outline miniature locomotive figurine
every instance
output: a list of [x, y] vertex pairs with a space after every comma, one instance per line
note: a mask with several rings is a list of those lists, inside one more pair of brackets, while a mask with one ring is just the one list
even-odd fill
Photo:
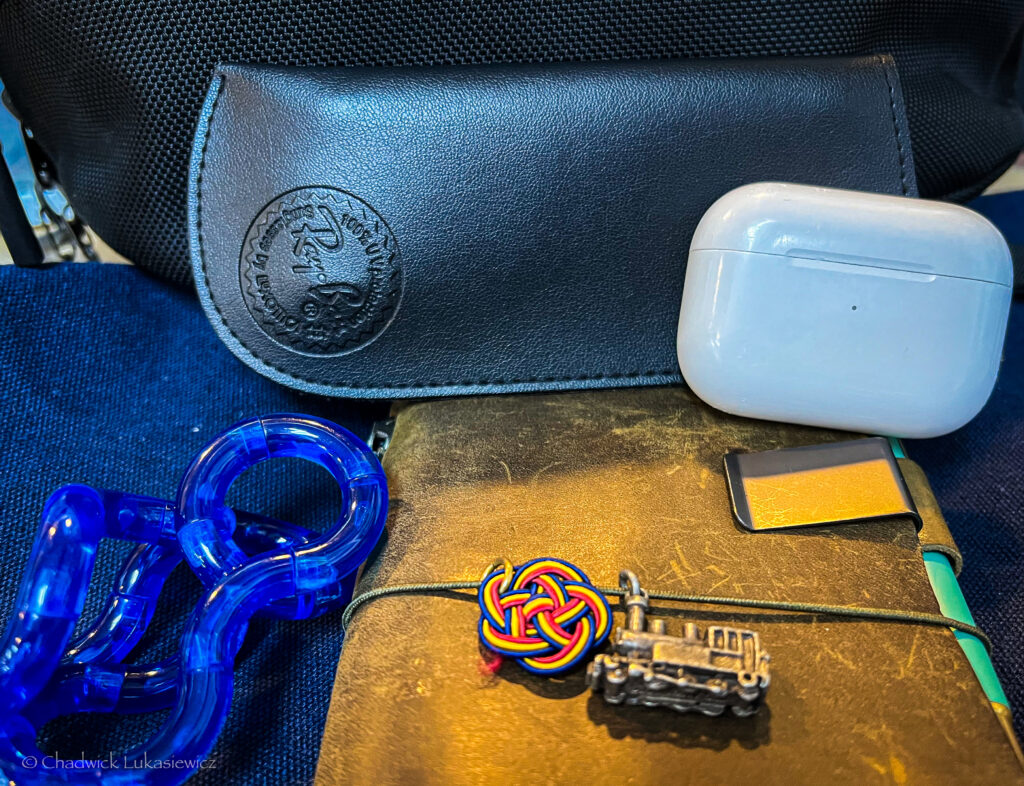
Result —
[[620, 584], [625, 590], [626, 626], [616, 630], [611, 654], [598, 654], [587, 670], [587, 683], [595, 693], [603, 693], [606, 702], [652, 707], [663, 706], [682, 712], [699, 712], [711, 716], [721, 715], [728, 707], [738, 716], [749, 716], [756, 712], [770, 683], [769, 655], [761, 649], [758, 634], [750, 630], [710, 625], [703, 636], [695, 623], [685, 623], [682, 637], [666, 635], [664, 619], [645, 620], [649, 596], [640, 587], [637, 575], [627, 570], [620, 573]]

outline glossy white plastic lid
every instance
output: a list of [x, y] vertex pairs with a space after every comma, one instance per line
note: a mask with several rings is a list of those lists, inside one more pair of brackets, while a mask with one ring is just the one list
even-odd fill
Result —
[[713, 204], [700, 221], [691, 243], [691, 251], [726, 250], [863, 265], [982, 281], [1012, 287], [1012, 260], [1002, 235], [987, 219], [969, 209], [953, 204], [901, 197], [783, 183], [755, 183], [732, 190]]
[[998, 374], [1012, 294], [1012, 262], [1002, 235], [985, 219], [964, 208], [936, 202], [806, 186], [767, 183], [740, 187], [716, 202], [701, 221], [688, 257], [677, 341], [681, 372], [692, 390], [710, 405], [736, 415], [891, 436], [925, 438], [947, 433], [972, 420], [989, 398]]

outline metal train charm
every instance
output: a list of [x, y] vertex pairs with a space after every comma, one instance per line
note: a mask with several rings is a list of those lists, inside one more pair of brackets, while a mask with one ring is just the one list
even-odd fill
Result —
[[703, 636], [695, 623], [685, 623], [682, 637], [666, 635], [663, 619], [645, 620], [649, 596], [640, 588], [637, 576], [629, 570], [620, 573], [620, 584], [625, 590], [626, 626], [615, 631], [611, 654], [598, 654], [587, 669], [587, 683], [595, 693], [601, 693], [608, 703], [670, 708], [680, 712], [697, 712], [716, 717], [730, 708], [735, 715], [745, 717], [757, 711], [770, 682], [769, 655], [761, 649], [758, 634], [749, 630], [720, 626], [709, 626]]

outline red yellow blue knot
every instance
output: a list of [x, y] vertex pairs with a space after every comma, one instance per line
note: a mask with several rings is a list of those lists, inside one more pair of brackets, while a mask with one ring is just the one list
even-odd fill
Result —
[[582, 570], [567, 562], [552, 558], [538, 558], [513, 568], [509, 563], [486, 574], [479, 587], [478, 600], [481, 611], [479, 634], [484, 645], [495, 653], [515, 659], [526, 671], [546, 675], [559, 674], [579, 664], [593, 648], [600, 645], [608, 636], [611, 624], [611, 611], [607, 600], [591, 583]]

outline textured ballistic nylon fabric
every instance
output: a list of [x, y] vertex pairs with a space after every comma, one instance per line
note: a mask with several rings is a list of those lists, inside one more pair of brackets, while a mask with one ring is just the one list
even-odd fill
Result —
[[[260, 62], [300, 66], [401, 65], [690, 57], [894, 54], [901, 75], [921, 194], [927, 197], [968, 198], [997, 176], [1024, 144], [1024, 124], [1012, 90], [1020, 53], [1024, 3], [1014, 0], [706, 0], [700, 2], [572, 0], [552, 1], [450, 0], [277, 0], [0, 0], [0, 74], [20, 112], [54, 162], [73, 204], [116, 250], [159, 275], [184, 284], [189, 278], [185, 198], [189, 143], [211, 70], [217, 62]], [[294, 144], [294, 140], [269, 140], [264, 156], [252, 161], [254, 167], [274, 166], [274, 144]]]
[[[0, 397], [2, 476], [0, 495], [0, 619], [5, 625], [46, 497], [59, 485], [73, 481], [169, 497], [189, 459], [211, 436], [244, 416], [289, 409], [327, 417], [362, 434], [381, 412], [375, 407], [302, 395], [269, 382], [233, 358], [210, 330], [197, 302], [128, 266], [67, 265], [39, 271], [0, 265]], [[1004, 366], [992, 400], [977, 419], [961, 431], [940, 439], [906, 444], [910, 455], [923, 465], [967, 562], [960, 580], [977, 622], [995, 639], [994, 662], [1017, 714], [1018, 734], [1024, 732], [1024, 596], [1020, 573], [1024, 548], [1024, 303], [1013, 305]], [[292, 784], [312, 781], [341, 643], [340, 612], [307, 622], [254, 621], [237, 664], [233, 708], [212, 757], [217, 767], [198, 773], [192, 784]], [[337, 500], [331, 483], [313, 468], [283, 460], [262, 465], [240, 481], [233, 503], [317, 527], [329, 520]], [[116, 753], [145, 740], [163, 719], [163, 715], [113, 717], [94, 715], [57, 720], [44, 730], [43, 747], [67, 755]], [[174, 573], [151, 630], [132, 659], [149, 661], [174, 651], [186, 615], [198, 596], [198, 584], [185, 569]], [[101, 605], [126, 548], [104, 541], [85, 617], [90, 617]]]

